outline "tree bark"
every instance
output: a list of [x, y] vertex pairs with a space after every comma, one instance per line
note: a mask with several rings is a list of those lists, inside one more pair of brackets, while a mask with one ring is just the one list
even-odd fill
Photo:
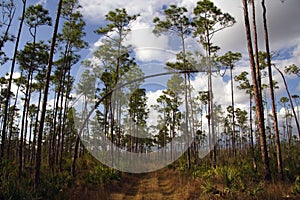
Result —
[[276, 142], [277, 160], [277, 165], [279, 177], [280, 180], [283, 180], [282, 160], [281, 152], [280, 139], [278, 126], [278, 122], [276, 108], [274, 92], [273, 81], [272, 75], [271, 60], [269, 42], [268, 30], [267, 23], [267, 13], [265, 4], [265, 0], [262, 0], [263, 14], [263, 21], [265, 37], [265, 42], [267, 57], [267, 61], [269, 80], [270, 90], [270, 94], [272, 106], [273, 121], [274, 125], [275, 138]]
[[230, 70], [231, 86], [231, 95], [232, 117], [232, 142], [233, 154], [234, 158], [236, 156], [236, 152], [235, 137], [235, 115], [234, 98], [234, 94], [233, 77], [233, 66], [234, 65], [230, 66]]
[[254, 90], [254, 98], [256, 106], [256, 113], [258, 120], [258, 125], [260, 137], [260, 141], [261, 151], [265, 174], [264, 175], [265, 180], [270, 180], [271, 176], [269, 164], [269, 160], [267, 148], [265, 130], [264, 123], [263, 114], [261, 109], [262, 105], [261, 99], [259, 97], [259, 90], [256, 71], [254, 57], [252, 44], [251, 33], [250, 25], [249, 21], [248, 10], [247, 0], [243, 0], [244, 16], [245, 25], [246, 31], [247, 44], [249, 56], [252, 79]]
[[49, 56], [48, 63], [45, 80], [46, 80], [45, 84], [44, 91], [42, 106], [40, 122], [40, 125], [38, 133], [37, 151], [36, 158], [36, 162], [35, 177], [34, 186], [35, 190], [37, 190], [40, 182], [40, 174], [42, 146], [42, 140], [44, 125], [46, 114], [46, 109], [48, 97], [48, 93], [50, 84], [51, 69], [52, 69], [55, 46], [60, 18], [62, 5], [63, 0], [59, 0], [57, 10], [55, 23], [52, 38]]
[[292, 98], [290, 94], [286, 80], [283, 73], [282, 74], [281, 70], [274, 65], [273, 65], [275, 68], [280, 74], [282, 78], [283, 79], [287, 94], [288, 94], [289, 99], [292, 109], [292, 110], [294, 117], [298, 133], [299, 138], [300, 140], [300, 129], [299, 124], [296, 113], [293, 103]]
[[25, 18], [26, 4], [27, 1], [26, 0], [22, 0], [23, 3], [21, 20], [20, 20], [18, 32], [14, 50], [14, 52], [12, 60], [11, 70], [8, 84], [6, 97], [3, 114], [4, 112], [4, 114], [2, 130], [1, 146], [0, 163], [1, 163], [4, 156], [5, 147], [6, 139], [7, 124], [8, 114], [9, 116], [8, 109], [10, 100], [11, 88], [12, 84], [13, 76], [18, 50], [19, 43], [20, 41], [23, 24]]

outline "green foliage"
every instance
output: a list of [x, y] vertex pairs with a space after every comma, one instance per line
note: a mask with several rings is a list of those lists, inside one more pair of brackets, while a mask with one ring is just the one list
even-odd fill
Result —
[[30, 181], [26, 181], [26, 179], [22, 180], [22, 182], [18, 181], [18, 173], [17, 169], [14, 165], [13, 163], [2, 163], [5, 164], [1, 169], [2, 170], [0, 176], [0, 199], [9, 199], [13, 200], [22, 199], [32, 199], [31, 192], [32, 194], [32, 186], [30, 189], [29, 182]]
[[46, 175], [42, 176], [41, 183], [37, 195], [41, 197], [53, 197], [61, 195], [59, 194], [65, 192], [73, 185], [74, 181], [73, 177], [72, 176], [69, 172], [62, 172], [53, 176], [49, 174], [44, 174]]
[[[13, 163], [9, 163], [3, 169], [3, 173], [1, 177], [0, 194], [0, 199], [5, 199], [20, 200], [40, 198], [42, 199], [51, 197], [53, 198], [59, 195], [65, 195], [66, 191], [72, 186], [74, 182], [73, 178], [69, 172], [60, 172], [54, 175], [54, 176], [50, 173], [46, 173], [43, 170], [43, 175], [40, 184], [39, 188], [34, 192], [33, 185], [33, 177], [28, 173], [23, 172], [21, 181], [18, 177], [18, 172], [16, 168]], [[27, 172], [32, 170], [29, 166]]]
[[241, 178], [240, 171], [235, 168], [231, 167], [228, 167], [224, 166], [226, 167], [221, 167], [217, 168], [217, 172], [216, 175], [220, 177], [222, 179], [224, 187], [224, 191], [227, 193], [232, 193], [238, 190], [243, 192], [244, 190], [245, 192], [246, 187], [242, 179]]
[[12, 22], [14, 18], [16, 9], [16, 7], [14, 3], [14, 0], [8, 0], [4, 1], [2, 0], [0, 3], [1, 10], [0, 25], [0, 62], [1, 66], [3, 64], [9, 59], [6, 54], [8, 53], [3, 49], [3, 48], [7, 42], [11, 41], [11, 43], [15, 39], [13, 35], [10, 34], [10, 30], [12, 26]]
[[155, 29], [152, 31], [156, 34], [159, 35], [164, 32], [170, 31], [174, 32], [179, 35], [178, 36], [183, 38], [191, 33], [191, 27], [190, 27], [192, 23], [189, 19], [185, 14], [186, 12], [187, 14], [187, 9], [184, 7], [178, 7], [175, 5], [170, 5], [170, 7], [164, 11], [166, 20], [162, 20], [157, 17], [152, 21], [155, 23]]
[[248, 195], [255, 196], [260, 192], [263, 191], [263, 183], [261, 182], [258, 183], [260, 184], [256, 184], [256, 185], [253, 189], [248, 192], [250, 194]]
[[217, 57], [217, 61], [221, 63], [223, 65], [232, 69], [237, 61], [238, 61], [242, 58], [242, 54], [238, 52], [233, 53], [233, 52], [230, 51], [228, 52], [222, 56], [218, 58]]
[[207, 168], [207, 165], [203, 164], [196, 167], [192, 168], [192, 174], [195, 179], [200, 178], [202, 183], [200, 187], [203, 193], [210, 194], [217, 194], [233, 196], [242, 194], [247, 196], [248, 195], [255, 196], [259, 192], [263, 190], [262, 182], [261, 184], [259, 177], [255, 178], [256, 174], [253, 170], [251, 166], [245, 163], [241, 163], [240, 167], [238, 164], [226, 166], [219, 166], [216, 168]]
[[[208, 166], [203, 164], [198, 166], [197, 165], [193, 165], [192, 167], [191, 174], [192, 172], [192, 177], [195, 179], [201, 177], [203, 177], [206, 172], [210, 170], [207, 170]], [[208, 175], [207, 173], [206, 176]]]
[[296, 194], [300, 194], [300, 176], [297, 176], [294, 184], [293, 193]]
[[87, 183], [96, 185], [105, 184], [113, 180], [120, 180], [120, 172], [114, 169], [107, 167], [103, 165], [98, 165], [93, 168], [93, 169], [89, 171], [86, 177], [86, 179]]
[[200, 41], [203, 45], [206, 50], [206, 51], [210, 52], [209, 55], [210, 57], [212, 52], [213, 53], [217, 51], [220, 48], [216, 46], [212, 46], [212, 42], [211, 40], [215, 33], [222, 30], [226, 28], [234, 25], [236, 21], [235, 20], [231, 15], [227, 13], [223, 13], [220, 9], [215, 6], [214, 3], [209, 0], [202, 0], [197, 2], [197, 6], [194, 9], [194, 16], [195, 14], [194, 21], [195, 30], [194, 35], [195, 37], [199, 36], [200, 37]]
[[203, 193], [209, 194], [207, 193], [212, 193], [216, 190], [214, 184], [212, 182], [208, 181], [203, 181], [203, 185], [202, 183], [200, 187], [202, 189]]
[[239, 83], [239, 86], [236, 87], [241, 90], [246, 90], [246, 94], [252, 94], [253, 89], [253, 85], [251, 85], [247, 77], [248, 76], [248, 72], [244, 71], [241, 74], [234, 77], [234, 80]]
[[44, 7], [40, 4], [36, 4], [38, 5], [32, 5], [28, 7], [25, 13], [25, 23], [29, 28], [30, 33], [34, 38], [36, 35], [36, 30], [38, 26], [45, 25], [51, 26], [52, 25], [51, 18], [49, 15], [49, 11], [43, 8]]
[[296, 143], [291, 145], [288, 143], [282, 143], [282, 147], [283, 151], [282, 152], [283, 158], [282, 158], [284, 165], [284, 174], [286, 179], [292, 182], [295, 180], [297, 175], [299, 175], [300, 169], [300, 161], [299, 163], [300, 157], [298, 144], [298, 140]]
[[[106, 21], [110, 22], [105, 26], [107, 27], [101, 27], [97, 30], [95, 32], [99, 34], [106, 34], [117, 29], [118, 34], [119, 33], [121, 37], [122, 37], [127, 34], [130, 30], [130, 29], [129, 25], [134, 21], [136, 20], [139, 15], [131, 15], [133, 16], [128, 15], [126, 10], [124, 9], [126, 8], [118, 9], [118, 8], [114, 10], [116, 11], [111, 11], [107, 14], [105, 16]], [[120, 34], [125, 34], [123, 35]]]
[[293, 75], [292, 74], [299, 76], [297, 77], [300, 77], [300, 68], [294, 64], [293, 64], [289, 66], [286, 66], [284, 72], [289, 75]]
[[24, 189], [26, 188], [22, 186], [22, 187], [19, 186], [16, 181], [6, 181], [8, 182], [3, 182], [1, 183], [0, 192], [0, 199], [11, 200], [20, 200], [33, 199], [33, 198], [31, 194], [33, 193], [29, 191], [31, 190]]

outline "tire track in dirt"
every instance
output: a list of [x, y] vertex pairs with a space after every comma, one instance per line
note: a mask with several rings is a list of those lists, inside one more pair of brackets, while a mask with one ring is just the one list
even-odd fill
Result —
[[[169, 170], [161, 170], [161, 171], [149, 173], [144, 175], [139, 178], [135, 178], [131, 179], [132, 177], [127, 178], [126, 182], [131, 182], [131, 184], [128, 183], [111, 194], [109, 199], [112, 200], [158, 200], [179, 199], [173, 196], [176, 190], [176, 184], [172, 183], [171, 177], [177, 176], [176, 173]], [[129, 176], [135, 176], [134, 174]]]

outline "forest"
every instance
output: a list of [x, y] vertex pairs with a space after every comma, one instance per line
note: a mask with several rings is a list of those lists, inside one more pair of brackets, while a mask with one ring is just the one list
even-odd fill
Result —
[[[37, 3], [32, 0], [0, 0], [0, 7], [0, 76], [0, 199], [197, 199], [300, 199], [300, 101], [299, 86], [300, 68], [296, 63], [281, 65], [278, 53], [272, 47], [268, 0], [238, 0], [243, 23], [244, 51], [229, 50], [224, 52], [215, 37], [237, 25], [237, 18], [216, 5], [213, 0], [201, 0], [193, 3], [193, 9], [177, 4], [163, 5], [161, 10], [152, 16], [150, 28], [139, 29], [134, 26], [141, 22], [142, 13], [132, 13], [125, 8], [117, 7], [106, 13], [97, 13], [104, 22], [92, 30], [82, 12], [81, 0], [59, 0], [51, 2], [54, 12], [45, 8], [44, 3]], [[92, 48], [87, 40], [90, 31], [100, 40]], [[139, 48], [136, 43], [147, 44]], [[281, 1], [283, 7], [289, 1]], [[89, 50], [89, 56], [84, 55]]]

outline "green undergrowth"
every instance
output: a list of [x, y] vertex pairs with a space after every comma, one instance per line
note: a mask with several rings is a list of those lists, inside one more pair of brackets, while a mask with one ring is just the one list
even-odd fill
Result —
[[19, 180], [18, 175], [18, 168], [16, 163], [6, 163], [3, 165], [0, 180], [0, 200], [41, 199], [69, 199], [73, 192], [79, 188], [86, 190], [93, 189], [98, 189], [110, 184], [111, 181], [116, 180], [120, 180], [121, 175], [119, 171], [110, 168], [105, 166], [93, 158], [88, 153], [78, 159], [77, 168], [77, 175], [74, 179], [70, 170], [71, 160], [65, 160], [64, 163], [63, 170], [55, 169], [54, 173], [51, 172], [47, 166], [45, 166], [46, 162], [42, 167], [40, 185], [38, 189], [34, 191], [34, 167], [32, 166], [27, 167]]
[[212, 167], [210, 157], [208, 156], [200, 161], [192, 160], [192, 164], [189, 170], [187, 163], [187, 158], [183, 157], [174, 164], [176, 167], [184, 177], [188, 176], [196, 182], [200, 183], [198, 188], [202, 191], [203, 199], [213, 199], [217, 198], [228, 199], [300, 199], [300, 172], [299, 153], [296, 153], [297, 148], [294, 146], [287, 149], [283, 157], [284, 171], [284, 181], [280, 180], [277, 171], [276, 153], [270, 154], [270, 166], [272, 179], [269, 181], [265, 181], [263, 176], [264, 172], [262, 163], [259, 158], [260, 154], [258, 150], [254, 153], [257, 160], [258, 160], [254, 166], [253, 159], [249, 156], [244, 156], [238, 153], [235, 158], [231, 156], [226, 156], [226, 153], [222, 152], [218, 152], [217, 163], [216, 168]]

